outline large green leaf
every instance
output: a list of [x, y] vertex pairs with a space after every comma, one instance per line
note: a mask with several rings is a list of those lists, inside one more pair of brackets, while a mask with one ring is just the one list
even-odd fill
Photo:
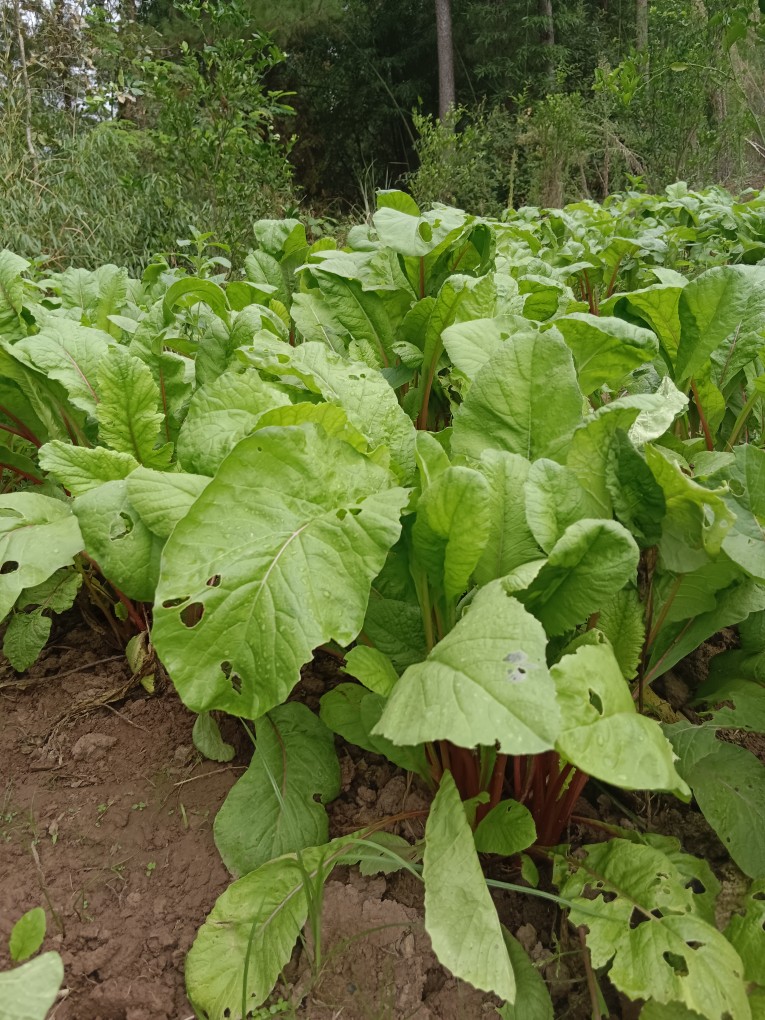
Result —
[[77, 497], [72, 505], [82, 533], [82, 540], [86, 553], [95, 560], [106, 577], [128, 598], [144, 601], [152, 601], [158, 578], [162, 540], [151, 532], [130, 500], [127, 479], [107, 482]]
[[549, 553], [570, 525], [582, 519], [598, 517], [599, 509], [598, 502], [579, 481], [573, 471], [543, 457], [531, 466], [525, 486], [525, 508], [528, 525], [536, 541], [543, 550]]
[[98, 381], [101, 399], [96, 410], [99, 427], [99, 437], [102, 443], [120, 452], [129, 454], [142, 464], [149, 466], [165, 466], [170, 461], [171, 449], [169, 445], [156, 450], [164, 415], [159, 410], [160, 392], [148, 366], [138, 358], [133, 356], [123, 347], [118, 346], [111, 349], [101, 361], [98, 370]]
[[583, 861], [570, 862], [576, 870], [561, 887], [561, 895], [575, 901], [570, 916], [571, 923], [588, 927], [587, 942], [595, 969], [611, 964], [608, 978], [631, 999], [650, 999], [660, 1003], [678, 1002], [709, 1020], [719, 1020], [728, 1015], [734, 1020], [749, 1020], [750, 1014], [743, 977], [743, 967], [740, 957], [722, 934], [700, 916], [694, 903], [695, 895], [685, 870], [658, 848], [615, 839], [589, 848]]
[[404, 489], [392, 487], [389, 473], [340, 440], [328, 436], [314, 424], [301, 427], [265, 429], [241, 441], [222, 463], [218, 473], [174, 530], [165, 548], [155, 610], [153, 641], [184, 701], [196, 711], [217, 708], [254, 719], [285, 700], [313, 649], [331, 638], [346, 646], [361, 629], [371, 584], [400, 532], [400, 513], [408, 497]]
[[658, 356], [659, 346], [656, 336], [652, 331], [634, 325], [618, 318], [577, 312], [555, 319], [555, 325], [560, 331], [574, 356], [580, 388], [585, 393], [591, 393], [605, 386], [616, 391], [635, 369]]
[[556, 747], [562, 756], [586, 773], [623, 788], [667, 791], [688, 800], [691, 792], [675, 770], [672, 749], [657, 722], [637, 713], [633, 698], [612, 650], [608, 643], [581, 645], [574, 654], [565, 656], [551, 668], [563, 721]]
[[[683, 744], [675, 744], [680, 757], [679, 770], [690, 786], [704, 816], [720, 837], [734, 861], [749, 876], [756, 879], [765, 878], [765, 767], [750, 751], [724, 741], [709, 741], [699, 750], [694, 746], [692, 759], [682, 753]], [[674, 744], [674, 730], [670, 727], [667, 731]]]
[[246, 357], [263, 368], [290, 381], [290, 377], [297, 377], [310, 392], [320, 394], [329, 403], [340, 406], [346, 413], [349, 421], [365, 436], [372, 448], [382, 445], [389, 447], [394, 468], [403, 482], [408, 483], [414, 475], [415, 430], [411, 420], [399, 405], [394, 391], [380, 374], [363, 363], [351, 361], [320, 343], [306, 343], [294, 348], [284, 345], [276, 352], [272, 344], [264, 351], [260, 341], [244, 352]]
[[64, 979], [64, 968], [60, 955], [56, 952], [47, 952], [17, 968], [0, 973], [0, 1020], [45, 1020], [56, 998]]
[[562, 634], [583, 622], [635, 576], [639, 558], [639, 549], [629, 532], [614, 520], [581, 520], [569, 526], [552, 549], [546, 562], [526, 590], [518, 596], [542, 623], [550, 636]]
[[483, 552], [475, 568], [474, 575], [477, 582], [482, 585], [508, 574], [517, 566], [540, 558], [541, 554], [528, 523], [525, 508], [525, 488], [530, 469], [530, 463], [520, 455], [493, 450], [486, 450], [476, 465], [489, 483], [489, 532]]
[[739, 344], [747, 344], [760, 337], [765, 326], [765, 268], [761, 266], [731, 265], [712, 268], [699, 276], [684, 288], [679, 301], [681, 332], [675, 368], [678, 382], [686, 381], [700, 371], [713, 352], [729, 338], [735, 335]]
[[514, 1002], [516, 997], [515, 976], [498, 918], [479, 863], [471, 831], [453, 778], [447, 770], [443, 776], [426, 824], [423, 876], [425, 887], [425, 927], [438, 960], [455, 975], [482, 990], [495, 993], [507, 1001]]
[[432, 585], [438, 590], [443, 590], [448, 600], [453, 600], [465, 593], [471, 575], [485, 547], [491, 526], [490, 517], [489, 488], [482, 474], [471, 468], [449, 465], [424, 490], [417, 504], [417, 516], [412, 532], [413, 547], [417, 560], [425, 566]]
[[189, 998], [195, 1009], [209, 1020], [243, 1020], [242, 1004], [244, 998], [247, 1011], [254, 1009], [267, 998], [289, 958], [308, 915], [308, 902], [304, 882], [320, 882], [340, 855], [344, 841], [338, 840], [328, 845], [310, 848], [301, 852], [302, 869], [298, 864], [296, 854], [272, 860], [230, 885], [220, 897], [199, 931], [186, 960], [186, 987]]
[[429, 773], [423, 747], [399, 747], [378, 734], [373, 737], [372, 732], [378, 723], [385, 705], [385, 698], [356, 684], [340, 684], [321, 698], [321, 718], [332, 731], [342, 736], [344, 740], [366, 750], [385, 757], [399, 767], [426, 777]]
[[6, 616], [23, 590], [44, 582], [58, 569], [71, 563], [74, 556], [83, 550], [83, 540], [78, 523], [67, 504], [59, 500], [33, 493], [19, 492], [0, 497], [0, 621]]
[[559, 732], [560, 717], [545, 659], [546, 637], [540, 624], [496, 581], [481, 589], [454, 629], [437, 644], [424, 662], [411, 665], [397, 682], [376, 731], [397, 744], [410, 745], [445, 739], [463, 747], [498, 744], [504, 753], [537, 753], [551, 748]]
[[[456, 452], [479, 458], [485, 449], [501, 450], [522, 455], [532, 461], [540, 457], [562, 460], [573, 432], [582, 421], [583, 398], [577, 383], [573, 358], [565, 343], [551, 334], [522, 333], [507, 340], [478, 373], [464, 401], [455, 414], [452, 448]], [[555, 414], [549, 413], [554, 400]]]
[[138, 463], [131, 454], [99, 447], [79, 447], [56, 439], [42, 446], [38, 455], [40, 467], [51, 474], [60, 484], [74, 496], [78, 496], [98, 487], [105, 482], [124, 479], [138, 467]]
[[178, 472], [163, 472], [141, 467], [132, 472], [127, 479], [127, 492], [129, 500], [140, 516], [143, 522], [154, 534], [163, 539], [168, 537], [177, 523], [186, 513], [196, 499], [209, 483], [210, 479], [202, 475]]
[[90, 414], [95, 414], [98, 401], [98, 371], [101, 361], [110, 349], [116, 347], [115, 341], [107, 334], [99, 330], [78, 325], [70, 320], [61, 318], [49, 321], [44, 330], [32, 337], [24, 338], [13, 345], [13, 356], [24, 364], [63, 386], [74, 406]]
[[[624, 294], [617, 295], [611, 300], [621, 313], [624, 305], [648, 324], [655, 332], [659, 338], [662, 348], [670, 362], [674, 363], [680, 339], [680, 320], [678, 306], [682, 289], [687, 284], [683, 278], [682, 285], [667, 282], [654, 285]], [[608, 313], [608, 304], [601, 304], [601, 311]]]
[[332, 733], [316, 715], [301, 703], [290, 703], [276, 708], [259, 720], [256, 726], [256, 749], [247, 772], [239, 778], [228, 794], [215, 819], [214, 826], [215, 843], [226, 866], [237, 877], [253, 871], [273, 858], [325, 843], [328, 837], [328, 820], [323, 805], [334, 799], [340, 792], [340, 772]]

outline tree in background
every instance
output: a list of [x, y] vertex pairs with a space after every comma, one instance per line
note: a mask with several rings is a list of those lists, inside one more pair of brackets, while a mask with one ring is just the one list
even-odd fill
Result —
[[231, 243], [235, 260], [250, 245], [252, 220], [294, 209], [299, 202], [316, 214], [340, 216], [354, 207], [371, 208], [375, 189], [406, 181], [420, 201], [442, 200], [498, 215], [510, 203], [558, 204], [627, 187], [660, 188], [679, 176], [698, 186], [715, 180], [736, 187], [758, 182], [765, 148], [765, 98], [759, 3], [750, 0], [435, 0], [127, 0], [10, 0], [0, 6], [0, 199], [3, 203], [4, 243], [30, 255], [46, 252], [65, 262], [142, 264], [155, 249], [171, 250], [192, 224]]

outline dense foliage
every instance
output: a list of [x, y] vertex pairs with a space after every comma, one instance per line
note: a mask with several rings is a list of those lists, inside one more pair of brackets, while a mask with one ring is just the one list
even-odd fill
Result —
[[[653, 197], [636, 192], [550, 211], [527, 207], [496, 221], [441, 205], [424, 214], [402, 191], [381, 192], [372, 221], [352, 228], [342, 249], [329, 237], [310, 244], [298, 220], [260, 220], [242, 273], [233, 273], [198, 234], [186, 270], [157, 257], [137, 279], [115, 264], [46, 274], [7, 249], [0, 254], [0, 618], [8, 616], [3, 652], [19, 671], [34, 661], [50, 630], [52, 616], [86, 593], [127, 646], [136, 677], [147, 678], [160, 661], [197, 720], [194, 739], [212, 758], [228, 758], [213, 713], [226, 712], [255, 724], [255, 754], [215, 820], [215, 839], [234, 880], [202, 928], [186, 963], [189, 995], [201, 1017], [242, 1017], [267, 998], [306, 920], [316, 925], [321, 886], [336, 864], [358, 862], [367, 871], [407, 868], [425, 882], [425, 923], [438, 957], [453, 973], [504, 1000], [501, 1016], [519, 1016], [513, 1002], [536, 1003], [532, 1017], [552, 1017], [550, 999], [534, 967], [497, 918], [478, 854], [497, 854], [520, 861], [521, 893], [552, 895], [586, 936], [594, 970], [631, 999], [646, 1000], [645, 1017], [749, 1018], [762, 1010], [762, 883], [765, 879], [764, 768], [752, 753], [722, 738], [728, 730], [764, 731], [762, 665], [765, 612], [765, 294], [763, 194], [741, 203], [719, 188], [697, 194], [680, 183]], [[590, 777], [626, 790], [658, 791], [697, 803], [751, 884], [748, 900], [718, 930], [716, 876], [672, 838], [625, 829], [585, 848], [566, 845], [575, 805]], [[333, 733], [418, 775], [434, 794], [422, 845], [371, 828], [329, 843], [325, 804], [340, 792]], [[712, 635], [738, 626], [738, 647], [716, 657], [698, 700], [698, 721], [675, 717], [660, 695], [662, 678]], [[348, 680], [323, 694], [319, 716], [288, 696], [319, 645], [342, 657]]]

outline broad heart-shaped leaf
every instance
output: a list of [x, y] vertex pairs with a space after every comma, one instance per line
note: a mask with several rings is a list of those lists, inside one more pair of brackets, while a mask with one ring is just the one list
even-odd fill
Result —
[[716, 267], [704, 272], [684, 288], [679, 301], [681, 335], [675, 366], [675, 373], [678, 383], [685, 382], [698, 372], [716, 349], [728, 338], [736, 335], [740, 343], [744, 344], [760, 334], [765, 326], [765, 266], [728, 265]]
[[187, 994], [196, 1011], [209, 1020], [242, 1020], [244, 973], [247, 967], [247, 983], [244, 993], [247, 1012], [254, 1009], [267, 998], [289, 958], [308, 914], [308, 903], [305, 888], [306, 878], [313, 883], [324, 880], [351, 841], [342, 839], [323, 846], [309, 848], [301, 853], [302, 869], [295, 854], [272, 860], [230, 885], [219, 898], [201, 928], [187, 957], [185, 973]]
[[2, 652], [16, 672], [22, 672], [35, 662], [50, 636], [52, 619], [39, 613], [15, 613], [10, 619], [3, 640]]
[[77, 520], [66, 503], [50, 497], [25, 492], [0, 496], [0, 621], [6, 616], [23, 590], [44, 582], [58, 569], [71, 563], [73, 557], [83, 550], [83, 540]]
[[575, 473], [551, 460], [542, 458], [531, 465], [525, 487], [526, 519], [536, 541], [543, 550], [549, 553], [569, 525], [583, 519], [598, 517], [599, 504], [580, 483]]
[[490, 515], [489, 488], [482, 474], [472, 468], [451, 466], [441, 472], [424, 490], [417, 504], [417, 516], [412, 531], [412, 539], [416, 559], [424, 565], [431, 583], [437, 591], [443, 590], [448, 600], [453, 600], [465, 593], [471, 575], [485, 547], [491, 526]]
[[474, 571], [474, 578], [480, 585], [504, 576], [520, 565], [540, 558], [540, 551], [528, 524], [525, 509], [525, 487], [531, 466], [528, 460], [520, 455], [487, 449], [475, 466], [486, 478], [489, 488], [489, 532], [483, 552]]
[[383, 756], [402, 769], [419, 774], [425, 779], [430, 775], [423, 747], [399, 747], [378, 734], [372, 737], [372, 732], [379, 720], [385, 705], [385, 698], [356, 684], [340, 684], [321, 698], [321, 718], [332, 731], [340, 735], [345, 740], [361, 748]]
[[56, 952], [47, 952], [17, 968], [0, 973], [0, 1020], [45, 1020], [55, 1000], [64, 979], [64, 968], [60, 955]]
[[634, 577], [639, 559], [639, 549], [629, 532], [615, 521], [585, 519], [570, 525], [552, 549], [546, 562], [526, 590], [518, 596], [527, 608], [541, 621], [550, 636], [562, 634], [583, 622]]
[[379, 733], [398, 744], [409, 745], [444, 739], [463, 747], [498, 744], [502, 752], [511, 754], [536, 753], [552, 748], [560, 728], [560, 717], [545, 657], [546, 637], [540, 624], [496, 581], [480, 589], [458, 624], [434, 648], [426, 660], [409, 667], [396, 684], [374, 734]]
[[613, 507], [608, 482], [611, 446], [619, 429], [630, 429], [640, 412], [635, 408], [622, 408], [618, 410], [592, 416], [574, 432], [565, 462], [598, 505], [598, 516], [609, 518], [613, 515]]
[[658, 340], [652, 331], [634, 325], [618, 318], [576, 312], [556, 319], [555, 324], [573, 353], [581, 392], [589, 394], [605, 386], [617, 391], [632, 372], [642, 364], [652, 361], [659, 353]]
[[127, 479], [127, 494], [132, 505], [137, 511], [146, 527], [160, 538], [167, 538], [177, 523], [186, 513], [196, 499], [209, 483], [210, 479], [202, 475], [178, 472], [163, 472], [141, 467], [132, 472]]
[[574, 654], [565, 656], [551, 668], [563, 721], [556, 748], [562, 756], [586, 773], [623, 788], [667, 791], [689, 800], [691, 792], [675, 770], [672, 749], [657, 722], [637, 713], [634, 701], [610, 645], [601, 643], [581, 645]]
[[129, 498], [127, 480], [109, 481], [76, 498], [72, 505], [81, 529], [84, 548], [87, 554], [95, 560], [106, 577], [129, 598], [141, 601], [152, 601], [157, 583], [162, 542], [145, 524]]
[[175, 528], [165, 547], [155, 609], [153, 643], [185, 702], [196, 711], [216, 708], [253, 719], [284, 701], [298, 679], [300, 666], [309, 660], [313, 648], [330, 639], [349, 645], [361, 628], [372, 582], [400, 532], [400, 513], [407, 500], [406, 490], [391, 487], [391, 475], [342, 441], [330, 437], [315, 425], [265, 429], [241, 441], [222, 463], [218, 473]]
[[465, 399], [454, 416], [452, 447], [453, 452], [479, 458], [485, 449], [494, 449], [519, 454], [532, 461], [542, 456], [562, 460], [574, 429], [582, 422], [583, 397], [578, 385], [572, 356], [564, 341], [550, 334], [521, 333], [506, 341], [477, 375]]
[[58, 318], [50, 321], [42, 331], [34, 336], [22, 339], [13, 345], [13, 356], [24, 364], [63, 385], [73, 405], [89, 414], [95, 414], [98, 401], [98, 368], [103, 358], [110, 349], [117, 346], [112, 337], [100, 330], [85, 327], [63, 318]]
[[289, 703], [276, 708], [260, 719], [256, 725], [256, 749], [247, 772], [236, 781], [215, 818], [214, 827], [215, 842], [225, 864], [235, 877], [252, 872], [269, 860], [327, 842], [328, 820], [323, 805], [334, 799], [340, 792], [340, 771], [332, 733], [322, 721], [303, 704]]
[[443, 345], [453, 365], [471, 381], [509, 337], [520, 332], [536, 332], [529, 321], [519, 316], [515, 317], [509, 315], [492, 318], [473, 318], [449, 326], [443, 331], [442, 338]]
[[322, 343], [306, 343], [294, 348], [284, 344], [279, 349], [256, 338], [254, 345], [242, 352], [244, 357], [275, 375], [299, 378], [310, 392], [320, 394], [328, 403], [338, 405], [346, 412], [348, 419], [366, 438], [373, 449], [381, 445], [389, 446], [393, 467], [403, 484], [407, 484], [413, 479], [415, 467], [415, 430], [412, 421], [399, 405], [394, 391], [380, 374], [361, 362], [354, 362], [330, 350]]
[[[736, 678], [735, 674], [725, 677], [709, 678], [701, 685], [696, 693], [695, 704], [706, 706], [702, 711], [705, 716], [708, 712], [713, 724], [720, 727], [737, 728], [761, 733], [765, 731], [765, 683], [751, 677]], [[714, 706], [720, 706], [711, 711]]]
[[438, 960], [455, 975], [482, 990], [495, 993], [507, 1001], [514, 1002], [516, 997], [515, 977], [494, 905], [485, 882], [463, 806], [451, 773], [447, 771], [443, 775], [426, 823], [423, 877], [425, 888], [425, 927]]
[[256, 370], [250, 370], [239, 373], [228, 371], [195, 392], [190, 402], [188, 412], [179, 434], [177, 449], [179, 461], [185, 470], [212, 476], [223, 459], [241, 438], [249, 434], [263, 413], [273, 408], [290, 403], [289, 395], [284, 387], [263, 380]]
[[515, 976], [516, 988], [516, 998], [514, 1004], [507, 1003], [497, 1009], [501, 1020], [554, 1020], [553, 1004], [545, 982], [538, 969], [532, 962], [519, 942], [502, 925], [502, 932]]
[[[588, 927], [587, 942], [595, 968], [612, 963], [609, 972], [610, 981], [631, 999], [650, 999], [662, 1003], [679, 1002], [709, 1020], [720, 1020], [728, 1015], [733, 1020], [749, 1020], [750, 1014], [743, 977], [743, 963], [729, 941], [694, 910], [694, 896], [685, 873], [665, 853], [654, 847], [631, 843], [619, 838], [587, 848], [587, 855], [570, 878], [561, 887], [561, 895], [576, 902], [570, 914], [571, 923]], [[587, 887], [598, 895], [594, 898], [582, 894]], [[605, 894], [616, 895], [606, 901]]]
[[102, 443], [120, 452], [127, 453], [146, 466], [165, 466], [170, 460], [171, 448], [168, 444], [160, 450], [155, 449], [164, 418], [159, 410], [160, 392], [148, 366], [138, 358], [131, 355], [126, 348], [118, 346], [111, 349], [101, 361], [98, 370], [98, 380], [101, 399], [96, 410], [99, 427], [99, 438]]
[[536, 828], [531, 814], [525, 806], [513, 800], [506, 800], [499, 803], [481, 820], [474, 832], [474, 839], [477, 851], [484, 853], [493, 853], [511, 856], [520, 852], [533, 844], [537, 838]]
[[39, 906], [28, 911], [14, 924], [9, 941], [9, 948], [13, 962], [22, 962], [38, 952], [44, 940], [47, 926], [45, 911]]
[[743, 913], [734, 912], [724, 933], [739, 954], [744, 964], [746, 980], [765, 987], [765, 953], [763, 953], [763, 940], [765, 936], [765, 879], [753, 882], [748, 894]]
[[49, 473], [67, 490], [74, 496], [78, 496], [97, 488], [105, 482], [124, 479], [138, 466], [138, 462], [128, 453], [123, 453], [101, 447], [79, 447], [54, 439], [40, 448], [38, 456], [40, 466]]

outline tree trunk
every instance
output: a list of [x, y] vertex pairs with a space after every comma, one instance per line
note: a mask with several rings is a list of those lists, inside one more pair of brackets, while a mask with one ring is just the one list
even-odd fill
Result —
[[555, 40], [554, 22], [552, 0], [538, 0], [538, 10], [541, 21], [540, 41], [545, 50], [545, 68], [547, 76], [552, 83], [555, 76], [555, 65], [553, 51]]
[[446, 119], [450, 110], [456, 103], [453, 48], [451, 10], [451, 0], [435, 0], [438, 66], [439, 80], [439, 117], [442, 122]]
[[636, 0], [636, 47], [638, 51], [643, 52], [647, 51], [648, 47], [648, 0]]

